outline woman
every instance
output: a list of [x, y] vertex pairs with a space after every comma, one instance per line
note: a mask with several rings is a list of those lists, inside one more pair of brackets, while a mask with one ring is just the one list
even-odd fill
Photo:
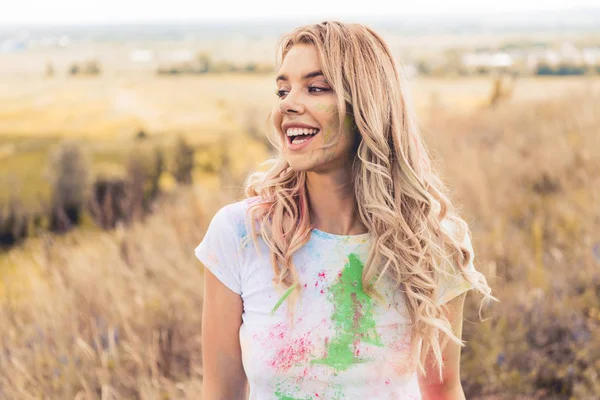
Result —
[[495, 300], [484, 276], [475, 269], [467, 225], [457, 216], [429, 162], [409, 99], [405, 82], [386, 43], [374, 32], [363, 25], [328, 22], [297, 28], [278, 43], [281, 54], [276, 82], [277, 106], [271, 113], [275, 136], [269, 139], [279, 151], [268, 172], [251, 174], [246, 183], [246, 199], [226, 205], [217, 212], [195, 254], [205, 266], [205, 300], [203, 308], [203, 339], [204, 400], [247, 398], [259, 400], [289, 399], [464, 399], [459, 373], [464, 296], [470, 288], [482, 293], [486, 302]]

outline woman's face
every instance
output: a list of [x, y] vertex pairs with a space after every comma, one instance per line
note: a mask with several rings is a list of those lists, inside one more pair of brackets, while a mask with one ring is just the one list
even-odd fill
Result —
[[[340, 132], [336, 102], [337, 97], [321, 72], [316, 49], [310, 44], [295, 44], [285, 57], [278, 74], [276, 82], [279, 100], [273, 113], [273, 122], [284, 144], [284, 154], [292, 169], [317, 172], [323, 172], [336, 167], [345, 167], [353, 158], [352, 150], [354, 139], [352, 132], [352, 120], [350, 116], [346, 116], [343, 128]], [[326, 149], [322, 147], [331, 142], [338, 137], [336, 145]]]

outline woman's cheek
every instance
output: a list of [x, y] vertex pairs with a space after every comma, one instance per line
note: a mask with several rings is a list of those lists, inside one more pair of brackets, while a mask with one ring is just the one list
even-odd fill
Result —
[[285, 133], [281, 130], [282, 118], [281, 114], [278, 112], [274, 112], [272, 120], [273, 126], [281, 137], [285, 136]]
[[282, 120], [282, 116], [277, 107], [274, 107], [271, 114], [272, 116], [272, 120], [274, 127], [279, 128], [281, 125]]
[[330, 142], [334, 135], [336, 131], [334, 124], [330, 124], [328, 125], [327, 125], [323, 132], [323, 143], [326, 145]]

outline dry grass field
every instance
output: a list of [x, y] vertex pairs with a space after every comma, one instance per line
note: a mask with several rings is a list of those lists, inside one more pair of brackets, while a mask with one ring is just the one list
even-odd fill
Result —
[[[199, 399], [202, 381], [201, 346], [202, 269], [192, 254], [216, 208], [240, 197], [239, 185], [245, 174], [266, 157], [266, 149], [247, 133], [252, 129], [264, 129], [261, 124], [274, 98], [272, 76], [221, 75], [187, 78], [131, 77], [115, 79], [91, 78], [15, 81], [4, 79], [0, 93], [0, 178], [19, 186], [24, 199], [47, 195], [43, 174], [49, 150], [66, 136], [82, 140], [92, 154], [94, 171], [119, 169], [126, 150], [135, 147], [135, 135], [143, 129], [156, 144], [167, 143], [176, 134], [184, 134], [196, 147], [197, 160], [207, 156], [207, 144], [226, 143], [217, 149], [228, 154], [232, 179], [225, 181], [204, 171], [196, 171], [194, 187], [177, 187], [161, 198], [156, 212], [144, 221], [112, 231], [76, 229], [62, 236], [42, 234], [0, 255], [0, 399]], [[427, 143], [436, 155], [441, 170], [472, 229], [477, 268], [486, 274], [500, 303], [485, 311], [486, 322], [477, 318], [478, 298], [468, 298], [464, 335], [469, 346], [463, 351], [462, 381], [468, 399], [594, 399], [600, 391], [600, 212], [600, 155], [596, 150], [600, 133], [600, 82], [599, 78], [519, 79], [510, 98], [494, 107], [486, 107], [493, 83], [489, 78], [455, 80], [416, 80], [410, 84]]]
[[[97, 140], [129, 138], [142, 128], [152, 134], [183, 132], [198, 141], [211, 140], [215, 135], [236, 133], [245, 125], [248, 111], [259, 117], [265, 115], [276, 98], [274, 76], [270, 74], [266, 75], [223, 74], [215, 75], [160, 77], [146, 73], [136, 75], [70, 78], [61, 76], [52, 79], [35, 76], [22, 80], [0, 75], [0, 135], [12, 135], [41, 137], [70, 136], [91, 138]], [[432, 102], [440, 103], [456, 112], [467, 112], [488, 102], [493, 81], [488, 77], [471, 77], [458, 79], [415, 79], [410, 82], [411, 91], [420, 116], [426, 119]], [[545, 78], [525, 77], [517, 82], [512, 97], [514, 101], [542, 99], [568, 95], [571, 91], [600, 90], [599, 77]], [[0, 154], [10, 152], [4, 149]]]
[[[83, 142], [90, 153], [96, 173], [120, 173], [125, 155], [136, 147], [135, 137], [141, 131], [147, 133], [150, 140], [158, 145], [168, 146], [176, 135], [183, 135], [196, 147], [214, 144], [224, 140], [250, 147], [250, 161], [235, 166], [240, 172], [248, 168], [265, 155], [258, 148], [249, 143], [244, 135], [249, 130], [265, 131], [266, 116], [275, 99], [273, 76], [230, 74], [190, 77], [157, 77], [148, 73], [138, 73], [118, 77], [110, 76], [69, 78], [61, 75], [51, 79], [32, 74], [25, 79], [16, 79], [10, 75], [0, 75], [0, 181], [12, 187], [26, 203], [35, 204], [41, 199], [47, 199], [49, 190], [45, 171], [48, 153], [64, 138], [74, 138]], [[409, 82], [420, 118], [425, 121], [436, 115], [439, 107], [463, 114], [487, 106], [494, 81], [490, 78], [466, 78], [462, 79], [419, 79]], [[523, 78], [516, 82], [511, 98], [514, 102], [570, 96], [575, 91], [591, 93], [600, 89], [600, 77], [579, 78]], [[233, 156], [234, 163], [240, 162], [239, 157]], [[0, 197], [7, 197], [6, 191]]]

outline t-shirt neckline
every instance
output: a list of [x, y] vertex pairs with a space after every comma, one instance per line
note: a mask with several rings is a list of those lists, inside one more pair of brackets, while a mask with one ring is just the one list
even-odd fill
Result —
[[316, 228], [312, 228], [311, 233], [316, 236], [324, 239], [342, 241], [350, 243], [363, 243], [370, 238], [371, 234], [370, 232], [354, 235], [339, 235], [322, 231]]

